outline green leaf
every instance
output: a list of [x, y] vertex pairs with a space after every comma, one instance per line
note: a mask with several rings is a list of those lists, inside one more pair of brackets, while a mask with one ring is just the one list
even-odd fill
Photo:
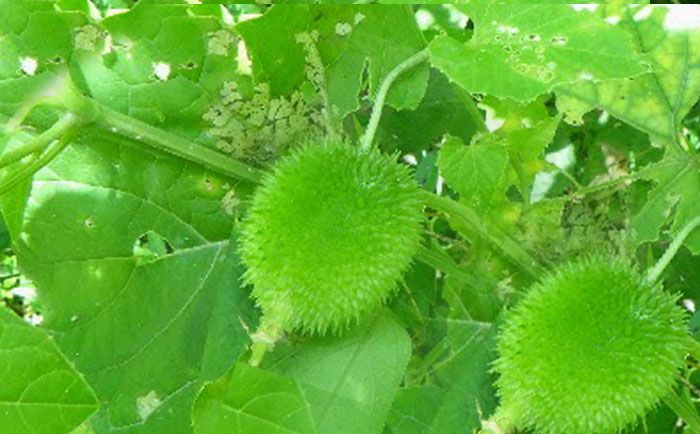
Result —
[[528, 100], [552, 90], [558, 85], [632, 76], [642, 72], [631, 37], [618, 27], [611, 25], [587, 11], [577, 11], [569, 5], [523, 5], [483, 2], [457, 6], [474, 20], [476, 28], [473, 38], [465, 44], [447, 36], [436, 37], [429, 45], [433, 65], [469, 91], [522, 100]]
[[[680, 249], [672, 261], [667, 268], [663, 278], [664, 285], [674, 289], [674, 291], [680, 292], [684, 297], [692, 300], [697, 304], [700, 299], [700, 288], [693, 283], [700, 280], [700, 256], [694, 256], [688, 249]], [[694, 318], [700, 318], [697, 309]], [[697, 324], [697, 320], [694, 324], [690, 323], [692, 327]]]
[[547, 105], [548, 100], [552, 97], [548, 95], [543, 95], [531, 101], [523, 103], [507, 98], [498, 98], [487, 95], [480, 99], [478, 106], [486, 112], [486, 123], [490, 131], [498, 130], [500, 134], [512, 132], [524, 127], [527, 128], [551, 117]]
[[670, 433], [674, 432], [676, 423], [678, 422], [678, 416], [664, 404], [658, 406], [647, 414], [642, 423], [638, 423], [637, 426], [628, 431], [632, 434], [639, 434]]
[[73, 55], [73, 28], [85, 23], [86, 19], [82, 14], [71, 12], [60, 12], [55, 10], [51, 2], [29, 2], [22, 0], [0, 0], [0, 113], [11, 117], [39, 89], [45, 86], [55, 77], [57, 71], [62, 70], [66, 64], [71, 62]]
[[[36, 282], [45, 311], [45, 325], [66, 355], [94, 389], [101, 402], [101, 409], [91, 420], [95, 434], [187, 434], [191, 432], [189, 419], [192, 402], [204, 382], [218, 378], [228, 370], [248, 341], [242, 322], [254, 325], [255, 314], [239, 282], [242, 270], [235, 253], [235, 240], [229, 240], [232, 222], [221, 203], [230, 187], [224, 180], [181, 160], [137, 150], [127, 141], [110, 141], [112, 135], [95, 133], [72, 145], [34, 179], [29, 202], [20, 212], [24, 217], [16, 243], [18, 258], [27, 276]], [[170, 246], [150, 261], [144, 261], [138, 250], [146, 233]]]
[[90, 424], [88, 423], [84, 423], [71, 432], [70, 434], [95, 434], [95, 433]]
[[426, 332], [426, 328], [430, 320], [430, 313], [437, 302], [439, 297], [435, 269], [422, 263], [416, 263], [404, 274], [402, 293], [400, 297], [394, 297], [390, 304], [391, 311], [396, 315], [401, 324], [412, 330], [415, 343], [420, 340]]
[[223, 84], [236, 79], [237, 63], [236, 58], [237, 46], [233, 32], [224, 27], [219, 17], [205, 14], [196, 15], [185, 5], [147, 5], [140, 2], [128, 12], [110, 16], [101, 21], [99, 27], [92, 24], [75, 29], [75, 62], [77, 67], [71, 76], [85, 93], [110, 108], [189, 139], [211, 145], [212, 140], [201, 133], [207, 126], [203, 116], [218, 100]]
[[[374, 5], [370, 6], [285, 6], [274, 6], [262, 17], [238, 24], [236, 28], [246, 41], [253, 60], [253, 71], [258, 81], [270, 81], [271, 90], [280, 93], [289, 93], [301, 84], [306, 73], [321, 74], [320, 92], [327, 95], [329, 114], [335, 119], [340, 119], [359, 108], [358, 96], [364, 88], [363, 75], [367, 70], [369, 93], [374, 94], [383, 78], [396, 66], [425, 47], [425, 42], [416, 24], [411, 8], [407, 6]], [[397, 109], [416, 108], [424, 94], [428, 78], [428, 65], [420, 65], [397, 80], [388, 95], [387, 104]], [[314, 46], [317, 54], [306, 52], [300, 34], [305, 34], [307, 42]], [[314, 64], [320, 56], [321, 70]]]
[[346, 333], [341, 337], [323, 337], [306, 340], [302, 345], [287, 346], [276, 349], [264, 363], [265, 371], [238, 364], [231, 376], [206, 387], [195, 404], [194, 413], [195, 434], [247, 434], [253, 432], [264, 434], [281, 433], [312, 434], [331, 433], [338, 434], [380, 434], [411, 354], [410, 339], [404, 330], [388, 317], [381, 316]]
[[[629, 240], [635, 246], [642, 243], [657, 240], [661, 229], [668, 222], [671, 212], [675, 209], [673, 219], [672, 232], [677, 232], [690, 220], [700, 214], [700, 203], [696, 200], [700, 195], [700, 161], [695, 155], [679, 149], [675, 146], [669, 146], [663, 159], [659, 162], [650, 166], [641, 172], [641, 177], [654, 181], [656, 185], [648, 194], [646, 203], [631, 219], [628, 232]], [[694, 254], [700, 254], [700, 235], [696, 231], [687, 238], [685, 244]]]
[[[536, 174], [546, 166], [544, 159], [544, 150], [553, 139], [560, 117], [545, 117], [542, 121], [528, 127], [521, 125], [508, 127], [493, 133], [485, 134], [476, 137], [471, 145], [465, 146], [459, 139], [451, 138], [441, 148], [438, 164], [447, 183], [460, 194], [461, 199], [473, 206], [481, 215], [490, 216], [503, 222], [517, 222], [521, 206], [525, 209], [529, 206], [532, 187]], [[524, 205], [519, 205], [510, 201], [507, 196], [508, 189], [513, 185], [517, 187], [524, 200]], [[529, 108], [524, 109], [529, 112]]]
[[[454, 418], [467, 420], [470, 413], [472, 418], [481, 414], [488, 416], [493, 412], [496, 406], [495, 392], [492, 383], [491, 363], [495, 357], [494, 340], [498, 327], [490, 324], [467, 321], [448, 321], [448, 330], [452, 350], [450, 356], [436, 367], [435, 371], [439, 380], [444, 387], [449, 387], [450, 392], [446, 400], [446, 406], [439, 412], [441, 417], [436, 419], [442, 423], [435, 425], [441, 428], [446, 427], [451, 423], [447, 421]], [[467, 412], [463, 415], [450, 414], [448, 408], [466, 408]], [[440, 428], [437, 432], [448, 432]]]
[[244, 364], [238, 364], [230, 375], [206, 387], [198, 397], [193, 410], [194, 434], [221, 434], [268, 433], [301, 434], [317, 432], [302, 391], [297, 383], [292, 379]]
[[490, 372], [490, 366], [495, 356], [494, 339], [497, 328], [491, 324], [465, 320], [447, 320], [448, 334], [444, 342], [448, 349], [447, 356], [437, 363], [434, 368], [437, 379], [444, 392], [444, 397], [434, 415], [431, 425], [433, 432], [443, 434], [459, 434], [473, 431], [480, 427], [481, 415], [488, 418], [496, 406], [495, 390], [492, 385], [493, 376]]
[[517, 186], [522, 196], [529, 202], [532, 188], [537, 174], [548, 165], [544, 159], [545, 149], [553, 140], [561, 119], [559, 116], [546, 118], [529, 127], [519, 128], [508, 132], [506, 136], [509, 144], [508, 148], [510, 161], [517, 178]]
[[0, 210], [0, 250], [6, 249], [10, 247], [11, 243], [10, 235], [4, 218]]
[[[31, 180], [26, 180], [10, 191], [2, 195], [0, 202], [5, 224], [11, 240], [18, 236], [24, 218], [23, 213], [29, 194], [31, 184]], [[4, 155], [8, 151], [24, 146], [37, 136], [20, 130], [12, 134], [0, 135], [0, 155]], [[11, 166], [0, 170], [0, 174], [4, 177], [7, 176], [15, 170], [15, 166]]]
[[380, 126], [385, 137], [383, 147], [397, 147], [404, 152], [418, 153], [428, 148], [446, 134], [459, 138], [465, 142], [469, 142], [475, 133], [484, 128], [482, 116], [469, 94], [458, 86], [449, 82], [445, 75], [432, 68], [425, 96], [418, 107], [414, 110], [400, 110], [389, 109], [384, 112]]
[[557, 104], [565, 111], [574, 111], [573, 118], [594, 107], [601, 108], [638, 129], [647, 132], [654, 140], [666, 143], [676, 143], [681, 122], [700, 95], [700, 30], [670, 30], [681, 15], [685, 13], [685, 6], [672, 5], [668, 7], [654, 6], [624, 8], [618, 28], [625, 30], [634, 37], [638, 49], [652, 70], [636, 77], [599, 83], [581, 83], [559, 87], [556, 93], [565, 99]]
[[[381, 82], [392, 69], [416, 53], [425, 48], [426, 43], [417, 26], [416, 21], [410, 6], [386, 5], [370, 5], [372, 6], [338, 7], [329, 7], [321, 11], [327, 13], [320, 25], [322, 34], [328, 34], [327, 38], [321, 42], [319, 47], [327, 67], [328, 95], [331, 115], [338, 119], [359, 108], [357, 97], [363, 89], [362, 77], [366, 69], [369, 76], [368, 90], [370, 95], [375, 94]], [[399, 77], [392, 86], [386, 100], [387, 105], [396, 109], [415, 109], [424, 96], [429, 76], [428, 64], [421, 64]], [[342, 27], [350, 29], [350, 33], [343, 35]]]
[[308, 32], [312, 17], [310, 8], [302, 5], [298, 6], [287, 5], [274, 7], [262, 16], [255, 19], [239, 23], [236, 27], [237, 32], [242, 36], [246, 43], [246, 47], [252, 58], [253, 73], [256, 81], [269, 83], [273, 95], [289, 94], [299, 86], [304, 79], [306, 63], [303, 45], [297, 42], [296, 35], [303, 32]]
[[449, 319], [485, 321], [493, 321], [502, 309], [502, 301], [498, 298], [497, 289], [497, 281], [486, 272], [471, 264], [467, 264], [462, 268], [473, 277], [469, 282], [464, 282], [450, 275], [446, 279], [443, 291], [443, 296], [450, 307]]
[[429, 385], [424, 386], [415, 386], [401, 389], [395, 400], [387, 422], [391, 434], [439, 434], [433, 427], [433, 422], [445, 398], [445, 391], [437, 386]]
[[438, 161], [438, 165], [448, 184], [458, 192], [466, 200], [473, 204], [475, 208], [486, 214], [490, 213], [492, 207], [506, 200], [505, 191], [509, 179], [509, 162], [507, 146], [495, 135], [485, 135], [480, 137], [471, 146], [466, 146], [458, 139], [453, 138], [448, 140], [441, 149]]
[[297, 380], [308, 403], [318, 433], [354, 434], [358, 433], [377, 434], [381, 432], [411, 354], [411, 342], [407, 332], [388, 316], [380, 316], [369, 323], [353, 329], [340, 338], [326, 337], [307, 340], [299, 347], [275, 353], [275, 359], [270, 359], [265, 366], [271, 371]]
[[2, 394], [0, 398], [0, 434], [67, 434], [97, 410], [98, 405], [96, 397], [90, 388], [60, 352], [51, 338], [40, 330], [31, 326], [15, 316], [4, 308], [0, 306], [0, 364], [3, 368], [0, 372], [0, 384], [2, 384]]

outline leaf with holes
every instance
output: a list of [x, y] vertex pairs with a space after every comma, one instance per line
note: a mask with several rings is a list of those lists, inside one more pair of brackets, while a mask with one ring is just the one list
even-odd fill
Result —
[[57, 73], [73, 60], [74, 32], [86, 25], [87, 20], [84, 15], [74, 12], [58, 12], [49, 2], [38, 2], [28, 3], [20, 1], [1, 0], [0, 5], [0, 113], [8, 117], [14, 115], [30, 99], [34, 98], [36, 92], [54, 79]]
[[227, 191], [226, 181], [184, 161], [140, 151], [127, 143], [110, 141], [111, 136], [92, 135], [88, 142], [76, 142], [35, 178], [26, 207], [11, 212], [22, 215], [22, 223], [13, 237], [23, 271], [36, 282], [46, 311], [44, 325], [68, 359], [82, 373], [99, 398], [102, 407], [91, 421], [96, 434], [128, 433], [169, 434], [190, 434], [190, 407], [203, 382], [213, 380], [225, 373], [248, 341], [242, 323], [255, 324], [255, 313], [238, 282], [242, 269], [235, 254], [235, 239], [229, 239], [233, 223], [221, 203]]
[[[240, 23], [236, 28], [241, 33], [251, 52], [254, 73], [258, 81], [269, 81], [273, 91], [280, 93], [289, 93], [302, 83], [307, 74], [320, 74], [321, 92], [326, 94], [329, 113], [336, 121], [359, 108], [358, 96], [367, 84], [370, 95], [375, 94], [380, 82], [393, 68], [425, 47], [424, 39], [418, 29], [410, 7], [376, 5], [369, 8], [365, 6], [284, 6], [274, 7], [262, 17]], [[416, 108], [423, 97], [428, 79], [428, 67], [420, 64], [413, 73], [398, 80], [388, 95], [387, 104], [397, 109]], [[365, 70], [368, 74], [368, 83], [364, 83]]]
[[469, 91], [522, 100], [528, 100], [547, 92], [564, 83], [575, 83], [633, 76], [643, 72], [632, 38], [621, 29], [608, 23], [586, 10], [579, 11], [568, 5], [514, 5], [481, 2], [457, 6], [474, 20], [476, 29], [473, 38], [465, 44], [448, 36], [437, 37], [430, 44], [432, 64]]

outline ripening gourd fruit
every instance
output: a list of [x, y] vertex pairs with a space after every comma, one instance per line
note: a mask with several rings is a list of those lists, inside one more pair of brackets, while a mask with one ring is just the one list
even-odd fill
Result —
[[493, 369], [500, 375], [496, 383], [502, 403], [494, 419], [502, 426], [529, 429], [542, 434], [606, 434], [618, 432], [635, 421], [671, 391], [690, 344], [684, 311], [676, 304], [677, 298], [665, 292], [660, 285], [648, 283], [638, 271], [622, 260], [603, 256], [596, 256], [561, 266], [533, 286], [508, 317], [497, 339], [498, 358]]
[[394, 157], [385, 155], [375, 149], [365, 150], [344, 141], [324, 140], [305, 144], [277, 162], [254, 194], [247, 217], [243, 220], [240, 253], [247, 270], [243, 279], [254, 287], [252, 295], [263, 311], [265, 327], [321, 333], [340, 330], [382, 305], [394, 289], [418, 248], [421, 236], [421, 204], [418, 187], [408, 168], [398, 163]]

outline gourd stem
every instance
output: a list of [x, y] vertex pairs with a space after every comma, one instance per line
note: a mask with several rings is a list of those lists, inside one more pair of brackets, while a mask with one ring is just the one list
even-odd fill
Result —
[[666, 268], [675, 256], [686, 239], [700, 224], [700, 216], [697, 216], [689, 221], [676, 235], [671, 243], [657, 263], [649, 270], [646, 279], [648, 283], [656, 283]]
[[80, 119], [70, 112], [65, 114], [47, 130], [34, 138], [28, 143], [18, 148], [7, 152], [0, 157], [0, 170], [16, 162], [21, 160], [27, 156], [46, 149], [49, 145], [77, 124], [78, 124]]
[[[223, 175], [256, 183], [260, 182], [262, 171], [225, 155], [118, 112], [84, 95], [74, 86], [68, 73], [64, 72], [43, 89], [12, 118], [8, 120], [5, 129], [9, 132], [16, 128], [33, 108], [42, 105], [58, 106], [65, 109], [83, 125], [95, 124], [105, 129], [196, 163]], [[60, 129], [67, 130], [70, 126], [70, 118], [62, 118], [62, 120], [37, 138], [29, 147], [0, 157], [0, 168], [48, 146], [51, 142], [46, 143], [45, 139], [60, 135]]]
[[257, 367], [260, 365], [265, 355], [270, 347], [270, 344], [263, 342], [255, 342], [251, 344], [251, 356], [248, 363], [250, 366]]
[[482, 434], [507, 434], [513, 432], [515, 429], [510, 417], [504, 410], [501, 405], [491, 417], [490, 419], [482, 421], [482, 429], [477, 433]]
[[27, 163], [0, 181], [0, 196], [6, 193], [15, 187], [20, 183], [31, 176], [52, 161], [69, 143], [73, 137], [73, 130], [69, 130], [54, 144], [49, 147], [46, 151], [37, 158]]
[[96, 120], [97, 124], [113, 132], [150, 145], [161, 150], [204, 166], [223, 175], [242, 179], [256, 183], [260, 181], [262, 173], [260, 170], [239, 161], [230, 158], [221, 153], [205, 147], [128, 116], [104, 106], [100, 105], [100, 112]]
[[469, 206], [427, 191], [423, 191], [423, 200], [426, 205], [446, 214], [454, 229], [466, 236], [465, 232], [475, 235], [488, 242], [492, 248], [522, 270], [534, 278], [539, 277], [542, 271], [541, 266], [521, 245], [495, 226], [487, 223]]
[[389, 90], [396, 79], [405, 71], [421, 63], [429, 58], [429, 52], [425, 49], [417, 53], [398, 65], [386, 75], [377, 93], [369, 122], [361, 146], [365, 150], [369, 150], [372, 146], [381, 116], [385, 100]]
[[280, 339], [283, 333], [283, 328], [275, 315], [270, 313], [265, 313], [262, 318], [257, 331], [251, 335], [252, 343], [250, 347], [251, 355], [249, 359], [248, 364], [255, 367], [259, 366], [267, 352], [274, 347], [276, 342]]

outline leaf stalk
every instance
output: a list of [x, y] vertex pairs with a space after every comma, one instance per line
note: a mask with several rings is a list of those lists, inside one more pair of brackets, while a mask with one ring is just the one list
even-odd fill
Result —
[[661, 276], [687, 238], [700, 224], [700, 216], [697, 216], [692, 219], [678, 232], [665, 252], [659, 260], [648, 272], [646, 277], [646, 281], [652, 284], [658, 281]]
[[690, 399], [686, 397], [682, 397], [673, 392], [669, 393], [662, 401], [670, 408], [685, 422], [688, 427], [688, 432], [691, 434], [700, 434], [700, 418], [694, 405]]
[[60, 139], [49, 147], [45, 152], [33, 160], [27, 163], [0, 181], [0, 196], [1, 196], [14, 188], [26, 179], [30, 177], [53, 160], [70, 142], [73, 138], [75, 129], [65, 132]]
[[375, 101], [369, 122], [361, 144], [362, 149], [369, 150], [372, 146], [379, 123], [386, 98], [389, 91], [395, 80], [404, 72], [421, 63], [429, 58], [429, 53], [427, 48], [417, 53], [398, 65], [388, 73], [381, 84], [376, 96]]
[[535, 279], [541, 275], [542, 269], [541, 265], [513, 239], [496, 227], [485, 222], [473, 209], [466, 205], [424, 190], [423, 197], [424, 203], [428, 206], [446, 214], [453, 225], [454, 229], [460, 232], [466, 227], [472, 235], [476, 235], [488, 242], [492, 248], [530, 276]]
[[0, 157], [0, 170], [21, 160], [30, 155], [45, 150], [49, 145], [62, 136], [68, 131], [79, 123], [79, 118], [72, 113], [69, 112], [64, 115], [48, 129], [25, 145], [21, 147], [7, 152]]
[[224, 175], [246, 180], [255, 183], [260, 182], [262, 174], [260, 170], [237, 160], [228, 157], [221, 153], [197, 144], [104, 106], [100, 106], [100, 112], [95, 120], [98, 125], [113, 132], [150, 145], [156, 148], [182, 158], [202, 165]]

